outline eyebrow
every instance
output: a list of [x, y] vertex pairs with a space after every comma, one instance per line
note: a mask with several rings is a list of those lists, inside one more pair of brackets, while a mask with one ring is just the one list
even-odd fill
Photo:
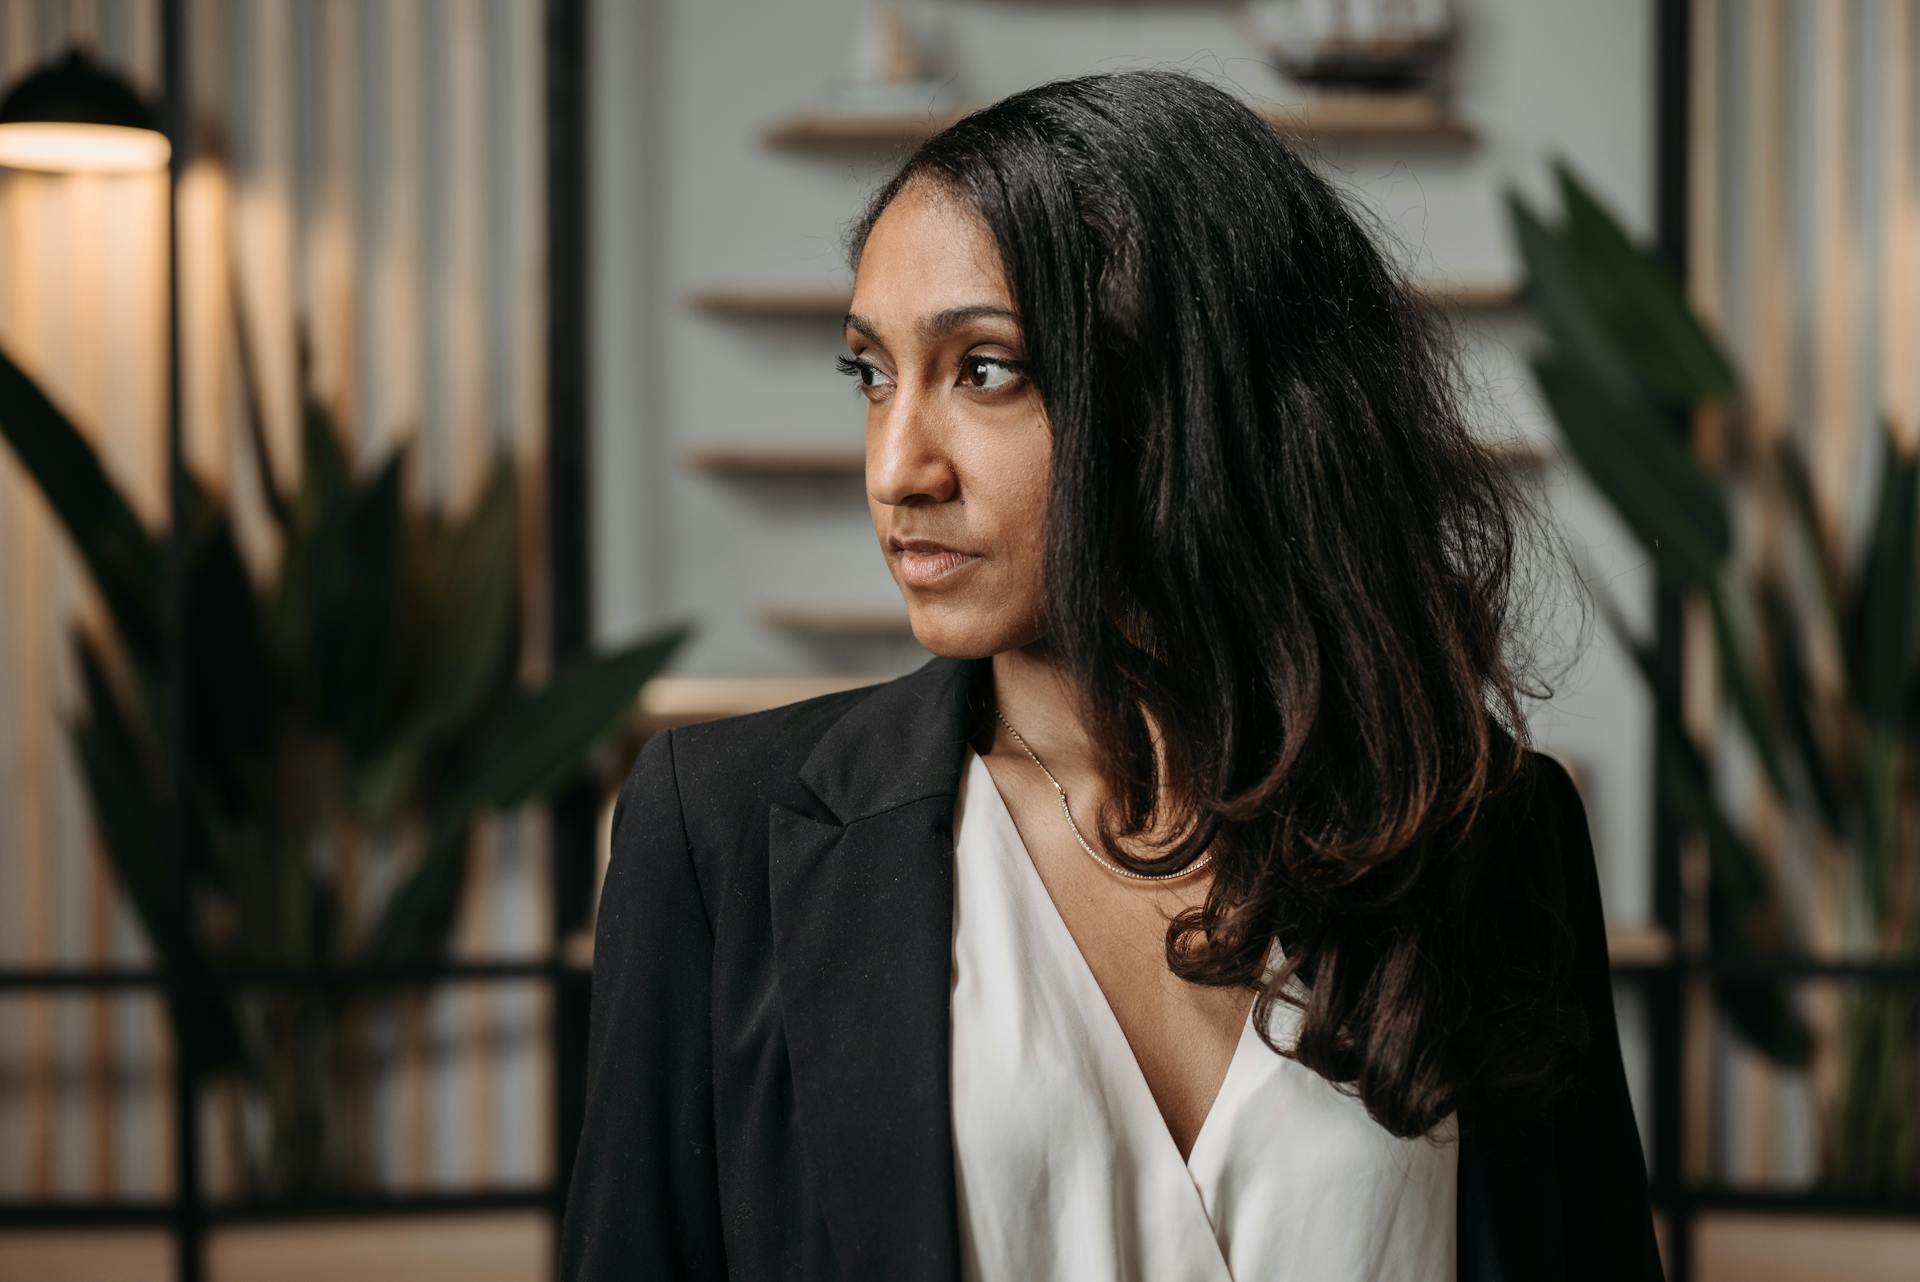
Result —
[[[1009, 309], [994, 304], [978, 303], [950, 307], [921, 318], [916, 328], [923, 341], [931, 343], [969, 322], [984, 319], [1004, 319], [1018, 324], [1018, 316]], [[873, 321], [850, 311], [845, 318], [845, 327], [854, 330], [876, 343], [882, 342]]]

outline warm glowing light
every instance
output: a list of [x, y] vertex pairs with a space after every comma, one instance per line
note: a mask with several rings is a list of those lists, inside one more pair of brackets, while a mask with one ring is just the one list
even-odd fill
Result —
[[148, 129], [112, 125], [35, 121], [0, 124], [0, 166], [59, 173], [125, 174], [150, 172], [167, 167], [171, 147], [164, 134]]

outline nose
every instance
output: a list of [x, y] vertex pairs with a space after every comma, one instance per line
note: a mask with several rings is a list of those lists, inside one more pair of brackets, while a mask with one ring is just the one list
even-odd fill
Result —
[[866, 485], [870, 498], [877, 503], [898, 506], [952, 499], [958, 480], [944, 446], [945, 434], [935, 414], [922, 403], [922, 398], [904, 386], [897, 389], [880, 413], [869, 418], [866, 441]]

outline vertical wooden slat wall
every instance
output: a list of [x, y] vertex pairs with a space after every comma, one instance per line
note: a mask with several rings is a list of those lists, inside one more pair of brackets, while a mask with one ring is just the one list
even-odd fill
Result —
[[[1916, 67], [1920, 65], [1920, 0], [1694, 0], [1690, 289], [1702, 314], [1720, 329], [1742, 369], [1748, 394], [1739, 411], [1758, 441], [1793, 434], [1811, 462], [1823, 520], [1836, 537], [1858, 547], [1878, 477], [1878, 420], [1888, 416], [1907, 449], [1914, 449], [1920, 403], [1920, 158], [1916, 156]], [[1733, 1183], [1792, 1187], [1817, 1172], [1821, 1120], [1836, 1088], [1835, 1061], [1822, 1059], [1811, 1073], [1780, 1073], [1747, 1049], [1698, 1001], [1689, 1005], [1686, 1174]], [[1723, 754], [1722, 785], [1795, 905], [1805, 905], [1799, 926], [1815, 954], [1832, 958], [1864, 944], [1851, 918], [1852, 875], [1842, 851], [1810, 843], [1783, 812], [1746, 755]], [[1710, 695], [1714, 674], [1705, 618], [1688, 618], [1689, 725], [1708, 743], [1726, 714]], [[1761, 509], [1739, 511], [1753, 565], [1791, 563], [1789, 530]], [[1836, 985], [1812, 985], [1804, 992], [1805, 1008], [1828, 1046], [1842, 1009]], [[1805, 639], [1814, 671], [1835, 680], [1839, 655], [1810, 627]], [[1709, 416], [1695, 425], [1703, 452], [1718, 454], [1723, 423]]]
[[[262, 574], [280, 551], [246, 454], [228, 293], [233, 255], [266, 388], [268, 439], [281, 477], [298, 479], [295, 314], [307, 318], [317, 388], [351, 427], [362, 466], [399, 438], [412, 439], [409, 501], [459, 511], [473, 501], [495, 448], [511, 451], [521, 474], [527, 677], [545, 671], [544, 260], [540, 7], [515, 0], [185, 0], [200, 158], [181, 190], [184, 425], [189, 466], [234, 508], [244, 556]], [[151, 956], [99, 850], [62, 724], [81, 707], [69, 631], [103, 623], [84, 570], [8, 451], [0, 455], [0, 796], [0, 965], [148, 964]], [[0, 172], [0, 339], [82, 422], [114, 477], [157, 530], [164, 522], [165, 178], [81, 179]], [[522, 1184], [550, 1178], [548, 1008], [543, 985], [449, 985], [358, 1029], [377, 1074], [355, 1124], [370, 1179], [387, 1188]], [[0, 998], [0, 1196], [165, 1195], [171, 1186], [166, 1033], [158, 1002], [143, 993]], [[480, 823], [452, 950], [466, 959], [540, 956], [547, 946], [548, 824], [536, 810]], [[159, 91], [158, 0], [0, 1], [0, 82], [9, 83], [78, 37], [145, 94]], [[350, 902], [367, 912], [393, 884], [394, 850], [334, 847]], [[209, 1192], [232, 1191], [221, 1106], [204, 1110]]]

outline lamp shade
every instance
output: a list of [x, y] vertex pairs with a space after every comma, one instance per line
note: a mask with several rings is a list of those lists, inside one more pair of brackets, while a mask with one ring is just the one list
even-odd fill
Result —
[[124, 82], [75, 48], [64, 57], [31, 73], [0, 100], [0, 166], [64, 173], [137, 173], [166, 167], [171, 147], [150, 111]]

